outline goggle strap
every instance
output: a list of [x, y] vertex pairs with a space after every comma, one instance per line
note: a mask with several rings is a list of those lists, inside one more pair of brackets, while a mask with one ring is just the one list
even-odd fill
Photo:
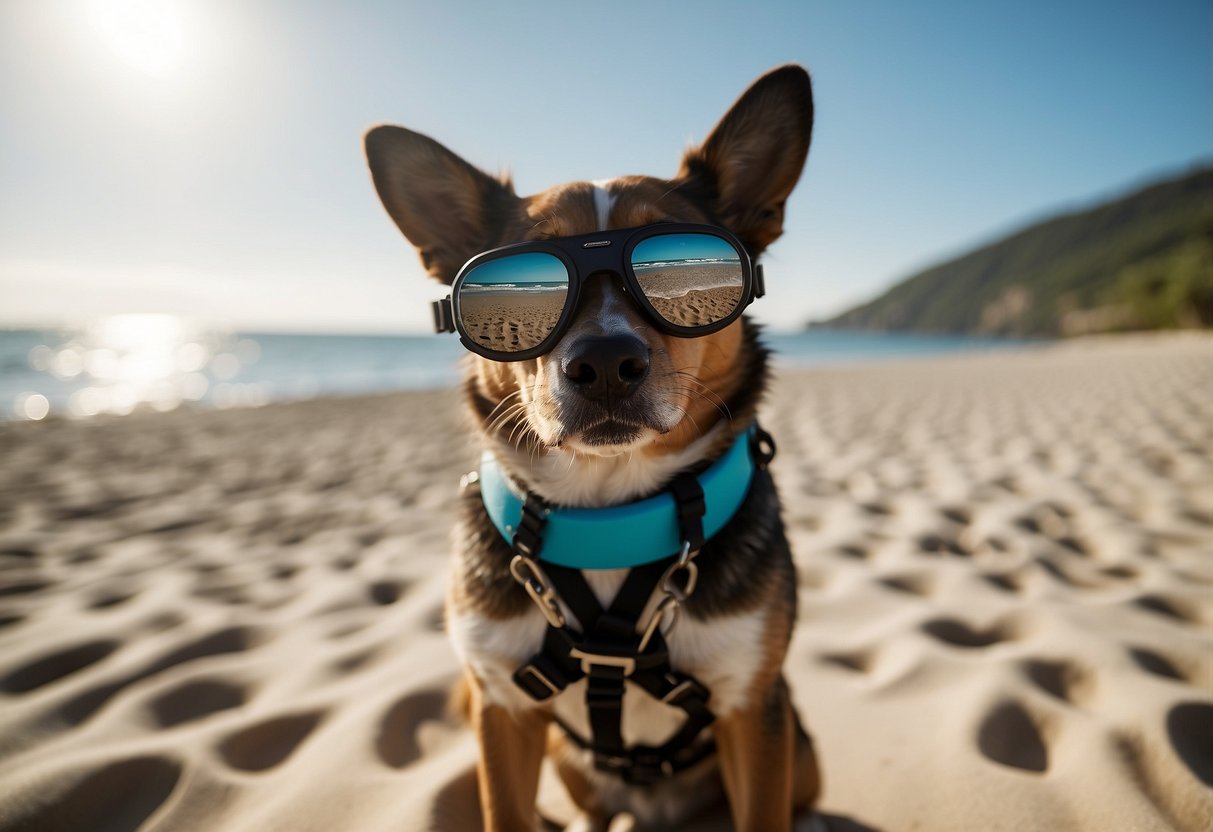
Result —
[[432, 302], [432, 308], [435, 331], [439, 333], [448, 332], [456, 332], [457, 328], [455, 323], [451, 298], [451, 296]]
[[766, 293], [763, 266], [762, 264], [755, 264], [753, 270], [753, 299], [762, 298]]

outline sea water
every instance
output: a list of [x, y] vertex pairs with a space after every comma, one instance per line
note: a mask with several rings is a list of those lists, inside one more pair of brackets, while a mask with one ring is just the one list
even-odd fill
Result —
[[[467, 353], [454, 335], [352, 335], [228, 332], [194, 326], [185, 320], [163, 315], [117, 315], [71, 330], [0, 330], [0, 418], [38, 419], [50, 416], [87, 417], [103, 413], [120, 414], [149, 409], [166, 411], [184, 406], [227, 408], [334, 395], [347, 395], [455, 387], [459, 379], [458, 361]], [[806, 367], [861, 363], [1018, 346], [1024, 342], [1002, 339], [814, 330], [796, 333], [766, 332], [763, 340], [775, 351], [777, 367]]]

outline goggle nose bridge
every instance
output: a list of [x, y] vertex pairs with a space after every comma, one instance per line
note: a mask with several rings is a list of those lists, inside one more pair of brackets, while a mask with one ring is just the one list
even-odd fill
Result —
[[626, 276], [621, 270], [614, 268], [597, 268], [592, 271], [585, 272], [581, 280], [582, 286], [589, 285], [590, 281], [599, 276], [606, 276], [622, 290], [625, 295], [631, 295], [628, 289], [628, 282]]
[[585, 288], [590, 285], [592, 280], [601, 276], [609, 279], [612, 285], [619, 289], [622, 295], [631, 306], [640, 313], [642, 318], [647, 317], [647, 311], [629, 288], [627, 278], [622, 271], [612, 268], [600, 268], [587, 273], [581, 278], [579, 290], [573, 309], [574, 314], [578, 313], [585, 300], [584, 293]]
[[624, 279], [623, 272], [625, 265], [623, 261], [625, 246], [623, 242], [608, 239], [596, 240], [591, 239], [583, 242], [579, 248], [576, 267], [585, 280], [602, 271], [609, 271], [616, 274], [620, 279]]

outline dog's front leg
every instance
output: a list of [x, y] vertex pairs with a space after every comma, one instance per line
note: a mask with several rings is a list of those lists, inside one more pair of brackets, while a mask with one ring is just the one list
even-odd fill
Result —
[[714, 723], [714, 733], [718, 748], [721, 770], [736, 832], [777, 832], [791, 829], [792, 822], [795, 720], [786, 685], [780, 676], [744, 707], [723, 716]]
[[482, 684], [471, 676], [471, 716], [479, 747], [477, 770], [484, 829], [488, 832], [534, 832], [538, 827], [535, 805], [542, 760], [545, 752], [547, 718], [535, 711], [513, 712], [486, 699]]

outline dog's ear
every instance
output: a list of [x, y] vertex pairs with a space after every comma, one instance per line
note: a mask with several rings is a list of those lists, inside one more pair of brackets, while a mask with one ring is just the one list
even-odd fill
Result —
[[423, 265], [434, 278], [450, 284], [464, 263], [473, 256], [495, 244], [496, 230], [516, 207], [518, 200], [510, 183], [489, 176], [427, 136], [400, 127], [384, 125], [368, 130], [364, 139], [367, 158], [376, 189], [387, 211], [408, 240], [418, 249]]
[[782, 234], [784, 205], [801, 174], [810, 143], [813, 119], [812, 87], [808, 73], [798, 65], [785, 65], [766, 74], [753, 83], [724, 116], [701, 146], [689, 150], [684, 156], [676, 182], [687, 195], [707, 203], [723, 225], [735, 233], [754, 257]]

